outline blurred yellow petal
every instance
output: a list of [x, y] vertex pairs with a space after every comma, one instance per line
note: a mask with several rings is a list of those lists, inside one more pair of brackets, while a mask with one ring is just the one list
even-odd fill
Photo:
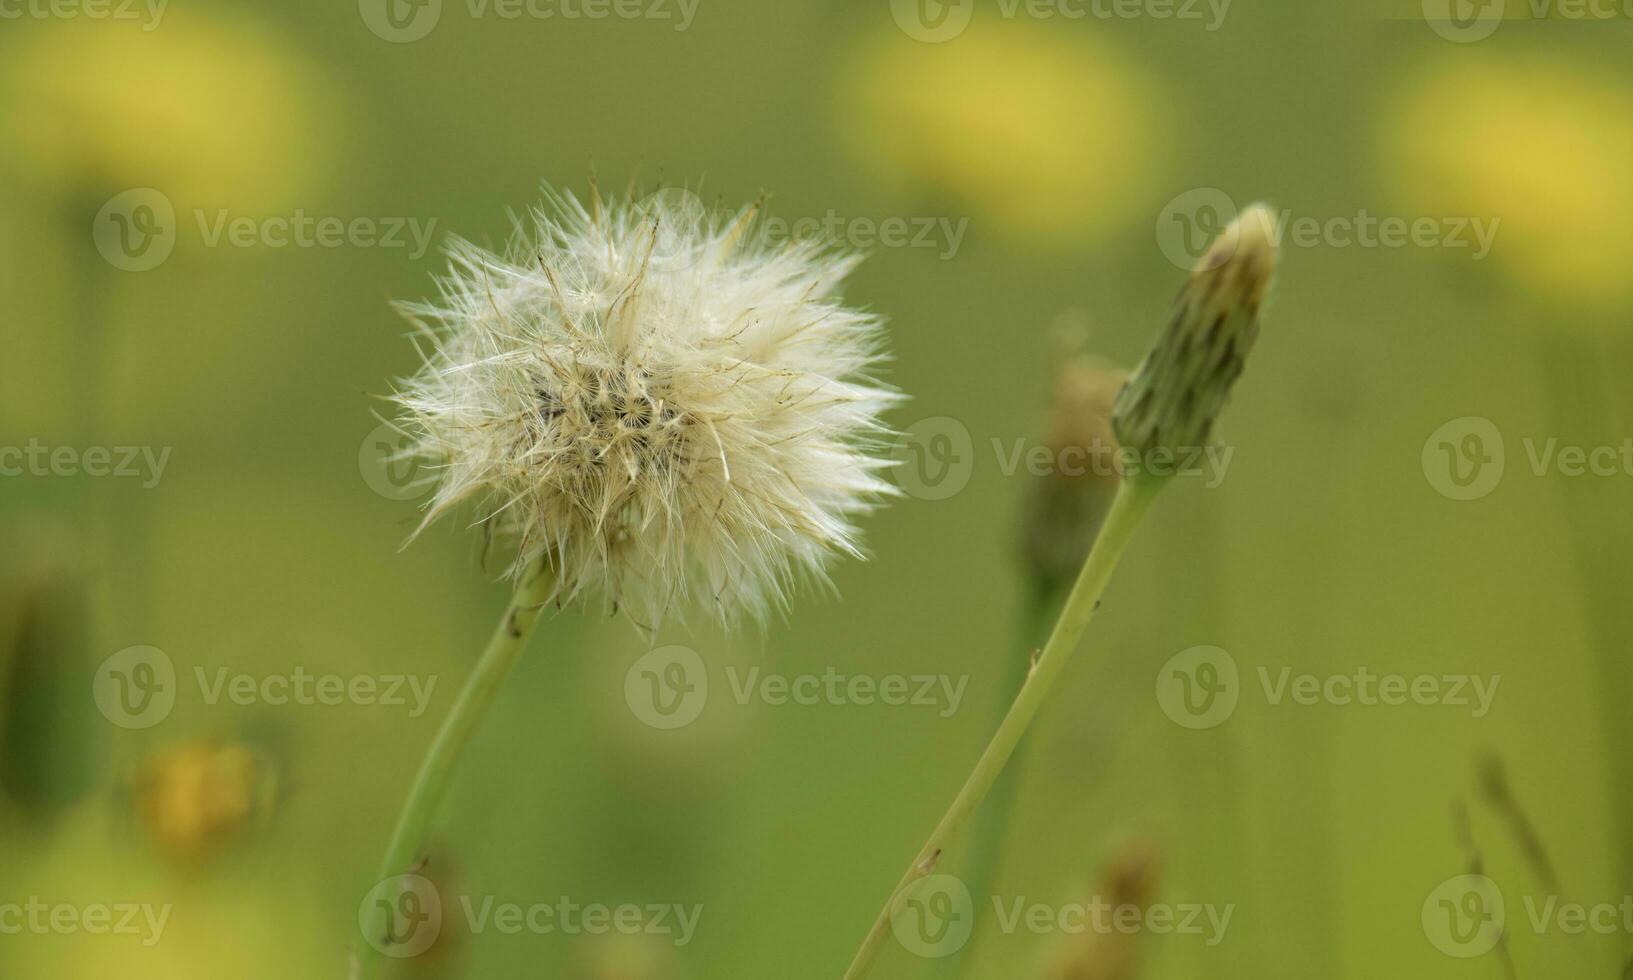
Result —
[[112, 20], [72, 20], [13, 36], [21, 41], [6, 50], [3, 87], [11, 141], [20, 160], [43, 183], [67, 191], [154, 185], [180, 201], [255, 211], [275, 208], [315, 180], [320, 162], [313, 149], [322, 141], [309, 88], [316, 73], [292, 49], [246, 23], [220, 23], [177, 12], [154, 31]]
[[845, 77], [840, 125], [855, 154], [872, 172], [905, 188], [928, 188], [974, 210], [1014, 236], [1077, 242], [1102, 238], [1142, 212], [1141, 201], [1157, 176], [1156, 136], [1148, 121], [1159, 116], [1153, 84], [1102, 39], [1056, 33], [1030, 23], [977, 19], [966, 32], [946, 43], [924, 43], [899, 33], [868, 38], [860, 47]]
[[1633, 295], [1633, 279], [1625, 268], [1633, 245], [1633, 186], [1625, 179], [1633, 170], [1633, 95], [1616, 75], [1558, 61], [1474, 53], [1440, 63], [1403, 84], [1385, 119], [1383, 138], [1385, 176], [1416, 214], [1496, 217], [1501, 221], [1492, 255], [1518, 283], [1549, 298], [1591, 308], [1624, 305]]

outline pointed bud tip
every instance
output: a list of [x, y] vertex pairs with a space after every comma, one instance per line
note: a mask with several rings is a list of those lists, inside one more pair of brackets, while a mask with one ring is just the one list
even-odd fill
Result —
[[1215, 275], [1221, 277], [1225, 288], [1216, 292], [1232, 302], [1256, 308], [1260, 305], [1275, 271], [1277, 254], [1276, 216], [1268, 204], [1258, 203], [1247, 207], [1215, 240], [1194, 269], [1193, 280]]
[[1270, 207], [1260, 204], [1248, 208], [1226, 227], [1205, 253], [1175, 301], [1169, 324], [1117, 397], [1112, 422], [1120, 445], [1140, 453], [1194, 451], [1205, 447], [1215, 419], [1222, 410], [1257, 336], [1260, 308], [1276, 266], [1276, 218]]

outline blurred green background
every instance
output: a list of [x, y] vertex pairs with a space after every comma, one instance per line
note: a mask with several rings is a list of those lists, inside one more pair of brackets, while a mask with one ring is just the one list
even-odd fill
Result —
[[[1159, 854], [1155, 899], [1234, 908], [1224, 939], [1139, 935], [1137, 971], [1103, 977], [1618, 976], [1633, 944], [1628, 925], [1576, 935], [1529, 921], [1548, 895], [1590, 906], [1633, 895], [1626, 546], [1633, 532], [1627, 469], [1575, 476], [1531, 460], [1547, 446], [1620, 447], [1629, 436], [1633, 228], [1633, 21], [1514, 10], [1503, 20], [1433, 21], [1412, 3], [1073, 4], [1057, 7], [706, 0], [593, 19], [565, 0], [513, 19], [454, 0], [385, 20], [381, 3], [172, 1], [165, 9], [11, 6], [0, 28], [0, 446], [170, 450], [158, 480], [23, 471], [0, 477], [1, 905], [146, 903], [173, 909], [160, 942], [50, 929], [0, 935], [0, 976], [25, 979], [341, 976], [357, 933], [357, 911], [415, 768], [506, 598], [475, 537], [447, 524], [402, 550], [419, 513], [369, 466], [380, 399], [418, 360], [389, 301], [427, 296], [440, 253], [415, 249], [408, 227], [500, 245], [543, 181], [562, 188], [686, 185], [732, 209], [765, 191], [782, 219], [838, 217], [841, 241], [870, 251], [845, 296], [888, 317], [901, 430], [965, 432], [956, 491], [913, 492], [866, 522], [871, 560], [836, 565], [837, 595], [806, 594], [763, 632], [667, 624], [655, 641], [593, 607], [548, 618], [461, 768], [430, 868], [449, 894], [513, 903], [701, 904], [696, 937], [466, 933], [456, 908], [433, 952], [395, 967], [398, 977], [839, 977], [901, 869], [958, 788], [1007, 700], [1027, 591], [1016, 526], [1038, 481], [994, 449], [1042, 439], [1062, 318], [1087, 325], [1087, 349], [1130, 367], [1153, 340], [1184, 273], [1187, 225], [1216, 229], [1224, 206], [1260, 200], [1320, 230], [1284, 242], [1269, 316], [1219, 436], [1235, 453], [1218, 487], [1177, 480], [1137, 539], [1069, 676], [1028, 740], [996, 894], [1059, 906], [1092, 894], [1110, 858], [1137, 841]], [[1458, 705], [1271, 704], [1258, 675], [1473, 675], [1500, 686], [1488, 714]], [[969, 678], [958, 707], [736, 702], [729, 680], [756, 666], [769, 673]], [[229, 675], [436, 678], [429, 708], [209, 702], [195, 677]], [[976, 940], [952, 966], [891, 944], [875, 976], [1042, 977], [1083, 935], [999, 929], [979, 894]], [[656, 642], [700, 652], [712, 686], [701, 718], [673, 732], [645, 726], [625, 698], [625, 672]], [[1436, 948], [1424, 902], [1477, 860], [1507, 898], [1506, 944], [1465, 959]], [[1192, 730], [1168, 718], [1155, 692], [1165, 662], [1199, 644], [1223, 648], [1240, 669], [1239, 704], [1221, 725]], [[134, 645], [162, 649], [177, 671], [174, 709], [148, 729], [112, 724], [91, 695], [107, 658]], [[297, 215], [405, 227], [401, 248], [349, 232], [328, 245], [212, 237], [217, 221]], [[1505, 454], [1501, 479], [1468, 501], [1434, 461], [1466, 448], [1471, 417]], [[172, 207], [173, 251], [132, 271], [107, 258], [111, 234], [144, 234], [158, 199]], [[858, 240], [888, 218], [964, 229], [924, 247]], [[1354, 243], [1365, 216], [1431, 221], [1425, 243]], [[1469, 220], [1497, 228], [1488, 255], [1467, 246]], [[1507, 795], [1480, 776], [1499, 759]]]

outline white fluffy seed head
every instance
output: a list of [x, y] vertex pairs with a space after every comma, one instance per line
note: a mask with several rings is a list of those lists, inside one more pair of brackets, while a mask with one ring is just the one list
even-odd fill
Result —
[[503, 256], [455, 240], [437, 301], [402, 307], [423, 337], [424, 366], [396, 394], [412, 453], [430, 465], [436, 481], [424, 524], [463, 504], [473, 505], [475, 520], [509, 543], [515, 575], [543, 560], [556, 576], [561, 603], [598, 591], [640, 625], [652, 627], [689, 599], [711, 608], [726, 622], [784, 607], [789, 586], [806, 577], [826, 583], [825, 564], [833, 553], [859, 554], [855, 518], [888, 494], [880, 413], [900, 398], [870, 376], [883, 358], [879, 318], [841, 305], [833, 292], [857, 260], [817, 242], [768, 247], [750, 233], [755, 207], [732, 215], [710, 214], [686, 191], [668, 191], [636, 201], [549, 195]]

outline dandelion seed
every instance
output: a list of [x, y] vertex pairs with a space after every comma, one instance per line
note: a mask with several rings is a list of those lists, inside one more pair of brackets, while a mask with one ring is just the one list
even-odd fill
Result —
[[593, 200], [589, 209], [568, 195], [551, 195], [502, 256], [456, 240], [438, 301], [402, 307], [430, 342], [421, 371], [400, 385], [401, 426], [439, 476], [424, 523], [470, 503], [477, 523], [511, 543], [516, 575], [540, 560], [549, 562], [560, 602], [599, 590], [611, 606], [652, 627], [686, 598], [699, 599], [727, 622], [785, 606], [789, 588], [801, 579], [823, 580], [830, 555], [860, 553], [855, 519], [889, 493], [880, 413], [900, 398], [872, 377], [883, 358], [879, 318], [841, 305], [833, 293], [857, 259], [814, 242], [764, 249], [742, 232], [754, 209], [711, 215], [685, 192], [666, 192], [641, 200]]

